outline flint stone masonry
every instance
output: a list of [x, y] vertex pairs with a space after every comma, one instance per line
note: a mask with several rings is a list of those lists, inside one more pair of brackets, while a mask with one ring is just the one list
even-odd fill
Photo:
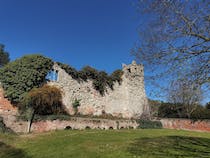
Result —
[[105, 112], [105, 113], [110, 114], [117, 117], [130, 118], [139, 118], [143, 114], [149, 114], [149, 110], [148, 101], [145, 93], [144, 82], [143, 65], [138, 65], [134, 60], [131, 65], [127, 65], [123, 64], [123, 72], [121, 85], [116, 81], [113, 86], [114, 90], [112, 90], [107, 86], [107, 90], [103, 96], [92, 86], [92, 80], [78, 82], [78, 81], [74, 79], [55, 63], [53, 69], [58, 72], [58, 76], [57, 81], [52, 81], [47, 84], [56, 86], [62, 90], [63, 94], [63, 103], [70, 114], [74, 114], [74, 110], [72, 104], [76, 98], [77, 99], [80, 100], [80, 105], [78, 109], [78, 113], [85, 115], [100, 115]]

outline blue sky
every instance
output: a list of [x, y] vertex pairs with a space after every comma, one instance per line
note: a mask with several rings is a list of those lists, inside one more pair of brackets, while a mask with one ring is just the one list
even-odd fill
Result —
[[[136, 0], [0, 0], [0, 17], [1, 21], [0, 28], [0, 42], [6, 46], [5, 50], [10, 53], [11, 61], [26, 54], [40, 53], [57, 61], [69, 64], [77, 69], [81, 68], [84, 66], [89, 65], [100, 70], [104, 70], [110, 73], [115, 70], [121, 68], [121, 64], [124, 63], [129, 64], [134, 58], [130, 55], [130, 51], [134, 45], [138, 38], [137, 28], [139, 24], [139, 17], [134, 4]], [[146, 89], [150, 89], [148, 85]]]
[[1, 0], [0, 19], [1, 19], [0, 32], [0, 43], [6, 44], [6, 49], [10, 54], [12, 60], [13, 60], [26, 54], [35, 53], [40, 53], [57, 61], [67, 63], [78, 69], [86, 65], [90, 65], [98, 69], [110, 72], [118, 68], [121, 68], [121, 63], [130, 63], [133, 58], [130, 54], [130, 50], [133, 46], [138, 37], [137, 33], [138, 17], [132, 0]]
[[[6, 46], [5, 50], [10, 53], [11, 60], [13, 60], [27, 54], [39, 53], [51, 58], [56, 61], [62, 62], [70, 65], [78, 69], [88, 65], [100, 70], [104, 70], [110, 73], [115, 70], [121, 68], [121, 64], [124, 63], [129, 64], [134, 58], [130, 55], [130, 51], [134, 46], [138, 39], [138, 34], [137, 29], [141, 21], [146, 22], [147, 21], [146, 17], [140, 17], [136, 10], [135, 4], [136, 0], [0, 0], [0, 17], [1, 21], [0, 28], [0, 42]], [[145, 80], [147, 96], [154, 99], [165, 99], [152, 96], [151, 92], [156, 90], [150, 85]], [[145, 69], [147, 74], [150, 70]]]

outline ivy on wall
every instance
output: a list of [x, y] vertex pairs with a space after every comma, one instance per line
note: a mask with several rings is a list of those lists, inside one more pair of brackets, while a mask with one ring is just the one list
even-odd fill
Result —
[[52, 60], [41, 55], [35, 54], [31, 55], [28, 55], [9, 63], [0, 69], [0, 81], [2, 84], [3, 88], [5, 91], [5, 95], [8, 99], [14, 103], [17, 103], [21, 101], [27, 92], [29, 92], [32, 88], [41, 86], [45, 81], [45, 78], [47, 74], [52, 68], [53, 64]]
[[87, 79], [89, 79], [93, 81], [93, 86], [96, 90], [100, 92], [101, 95], [105, 95], [104, 94], [107, 88], [107, 86], [111, 88], [113, 91], [113, 88], [114, 82], [118, 82], [120, 85], [122, 80], [121, 77], [123, 75], [123, 71], [122, 70], [118, 70], [114, 71], [111, 75], [109, 75], [104, 71], [99, 71], [89, 66], [87, 66], [83, 67], [80, 71], [78, 71], [70, 66], [69, 65], [58, 62], [57, 64], [69, 74], [74, 79], [75, 79], [80, 82], [81, 81], [87, 81]]

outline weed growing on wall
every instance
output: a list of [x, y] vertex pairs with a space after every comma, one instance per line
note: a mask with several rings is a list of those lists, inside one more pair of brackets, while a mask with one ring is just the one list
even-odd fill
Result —
[[75, 111], [75, 113], [76, 115], [78, 111], [78, 107], [81, 105], [80, 102], [82, 100], [79, 99], [75, 99], [73, 103], [72, 104], [73, 107]]

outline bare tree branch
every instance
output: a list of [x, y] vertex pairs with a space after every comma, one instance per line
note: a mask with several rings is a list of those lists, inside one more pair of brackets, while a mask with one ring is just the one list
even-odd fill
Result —
[[[184, 78], [192, 81], [190, 83], [198, 83], [202, 85], [209, 86], [210, 70], [210, 4], [208, 0], [197, 0], [193, 1], [185, 0], [163, 0], [159, 1], [155, 0], [139, 0], [137, 6], [141, 17], [147, 17], [147, 21], [144, 20], [139, 27], [139, 40], [135, 47], [133, 48], [131, 53], [136, 57], [137, 61], [141, 62], [145, 65], [145, 69], [150, 71], [149, 74], [151, 81], [151, 83], [158, 82], [164, 79], [169, 81]], [[165, 84], [165, 88], [170, 86]], [[155, 83], [156, 86], [158, 83]]]

